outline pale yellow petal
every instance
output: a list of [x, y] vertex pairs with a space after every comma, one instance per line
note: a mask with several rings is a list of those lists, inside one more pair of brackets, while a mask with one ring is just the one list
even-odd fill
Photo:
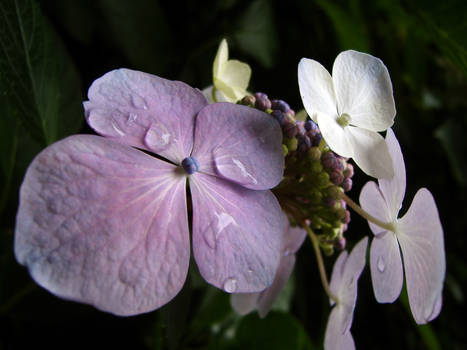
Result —
[[223, 39], [220, 44], [214, 61], [213, 68], [213, 77], [215, 78], [219, 76], [221, 71], [222, 66], [227, 62], [228, 58], [228, 47], [226, 39]]

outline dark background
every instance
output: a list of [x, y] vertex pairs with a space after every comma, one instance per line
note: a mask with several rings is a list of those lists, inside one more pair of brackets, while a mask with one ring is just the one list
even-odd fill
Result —
[[[0, 349], [56, 348], [61, 349], [127, 348], [136, 349], [320, 349], [329, 312], [328, 302], [321, 286], [310, 241], [298, 253], [294, 276], [280, 301], [281, 307], [262, 321], [254, 314], [241, 318], [232, 313], [228, 296], [203, 282], [193, 264], [185, 288], [173, 301], [161, 309], [145, 315], [123, 318], [102, 313], [88, 306], [60, 300], [34, 284], [25, 269], [17, 264], [13, 255], [13, 237], [18, 189], [27, 166], [37, 152], [49, 144], [69, 134], [92, 132], [85, 126], [81, 104], [92, 81], [113, 68], [125, 67], [144, 71], [170, 79], [181, 80], [195, 87], [203, 88], [211, 84], [212, 64], [220, 39], [228, 38], [231, 57], [248, 62], [253, 72], [249, 90], [266, 92], [270, 97], [285, 99], [296, 110], [303, 108], [299, 97], [296, 70], [301, 57], [314, 58], [330, 69], [338, 53], [346, 49], [360, 50], [381, 58], [390, 71], [398, 113], [393, 128], [401, 144], [407, 167], [407, 191], [404, 212], [419, 187], [428, 187], [436, 199], [445, 234], [447, 268], [443, 310], [438, 318], [426, 326], [416, 327], [403, 296], [391, 306], [375, 303], [368, 268], [362, 274], [352, 332], [358, 349], [467, 349], [464, 288], [467, 280], [466, 243], [465, 239], [467, 166], [465, 162], [467, 119], [467, 1], [417, 1], [354, 0], [348, 1], [304, 0], [275, 1], [259, 0], [194, 1], [118, 0], [0, 0]], [[365, 222], [354, 215], [347, 237], [350, 246], [370, 231]], [[357, 200], [361, 187], [369, 179], [357, 170], [350, 196]], [[334, 261], [333, 257], [325, 260], [329, 272]]]

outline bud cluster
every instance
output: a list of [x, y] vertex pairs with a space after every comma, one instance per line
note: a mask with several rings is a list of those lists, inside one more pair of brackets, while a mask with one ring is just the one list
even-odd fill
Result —
[[350, 213], [346, 208], [346, 204], [342, 198], [343, 193], [349, 191], [352, 186], [353, 166], [344, 158], [331, 151], [324, 141], [317, 124], [309, 119], [305, 121], [296, 120], [294, 111], [284, 100], [270, 100], [266, 94], [259, 92], [243, 98], [239, 103], [261, 110], [271, 115], [281, 126], [283, 133], [283, 144], [285, 159], [285, 168], [283, 181], [273, 190], [279, 200], [282, 207], [293, 220], [305, 220], [318, 235], [322, 249], [327, 254], [332, 254], [335, 249], [341, 250], [345, 248], [345, 242], [344, 233], [350, 220]]

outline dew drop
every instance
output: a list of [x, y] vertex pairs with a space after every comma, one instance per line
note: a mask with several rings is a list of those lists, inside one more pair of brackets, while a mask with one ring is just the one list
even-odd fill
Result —
[[137, 95], [132, 95], [131, 98], [132, 105], [136, 108], [141, 109], [147, 110], [148, 108], [146, 104], [146, 101], [141, 97]]
[[288, 256], [292, 254], [292, 252], [291, 251], [287, 249], [287, 251], [286, 249], [283, 253], [283, 256]]
[[135, 122], [138, 116], [138, 115], [134, 113], [130, 113], [128, 116], [128, 120], [127, 118], [128, 123], [130, 123]]
[[111, 123], [112, 127], [117, 133], [118, 134], [121, 136], [125, 136], [125, 133], [120, 128], [113, 120]]
[[385, 262], [382, 256], [378, 257], [377, 263], [377, 267], [378, 271], [382, 273], [384, 272], [386, 267]]
[[152, 125], [147, 131], [144, 139], [144, 143], [152, 150], [156, 152], [162, 151], [166, 149], [170, 146], [170, 134], [164, 126], [160, 125]]
[[233, 278], [229, 278], [224, 282], [223, 286], [224, 290], [229, 293], [233, 293], [236, 291], [237, 287], [237, 280]]

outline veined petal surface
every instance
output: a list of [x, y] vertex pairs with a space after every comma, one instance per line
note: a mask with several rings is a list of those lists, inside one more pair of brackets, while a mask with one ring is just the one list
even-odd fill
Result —
[[376, 236], [371, 243], [370, 254], [370, 266], [372, 282], [376, 300], [380, 303], [392, 303], [398, 298], [402, 289], [403, 281], [403, 273], [402, 262], [398, 243], [395, 234], [390, 231], [384, 233]]
[[279, 125], [276, 120], [265, 113], [249, 107], [227, 103], [216, 103], [206, 107], [201, 111], [196, 119], [194, 146], [192, 156], [198, 160], [200, 166], [199, 171], [208, 174], [228, 179], [247, 188], [262, 190], [271, 188], [277, 185], [282, 179], [284, 167], [284, 159], [282, 147], [282, 133]]
[[125, 69], [118, 69], [107, 73], [93, 82], [88, 92], [88, 101], [84, 102], [87, 122], [97, 133], [122, 143], [154, 152], [178, 164], [191, 153], [193, 142], [193, 136], [194, 120], [197, 114], [207, 103], [201, 91], [194, 89], [182, 82], [168, 80], [146, 73]]
[[381, 178], [378, 180], [379, 186], [388, 206], [388, 208], [391, 214], [392, 220], [396, 219], [401, 208], [405, 194], [406, 186], [406, 176], [405, 165], [401, 149], [393, 131], [389, 128], [386, 135], [385, 141], [387, 145], [392, 161], [394, 172], [394, 177], [390, 178]]
[[441, 296], [446, 269], [443, 232], [435, 202], [430, 192], [423, 187], [417, 192], [407, 213], [399, 220], [396, 233], [401, 247], [404, 263], [409, 302], [415, 321], [419, 324], [424, 324], [437, 316], [441, 308]]
[[385, 178], [392, 178], [394, 175], [393, 165], [387, 144], [382, 136], [378, 133], [361, 128], [355, 127], [350, 125], [345, 128], [349, 136], [349, 141], [353, 146], [353, 158], [355, 162], [365, 173], [378, 179]]
[[387, 69], [381, 60], [368, 54], [350, 50], [340, 53], [337, 57], [333, 66], [332, 77], [336, 96], [339, 115], [346, 113], [350, 115], [351, 119], [351, 124], [366, 129], [373, 131], [383, 131], [392, 126], [395, 115], [395, 104], [393, 94], [391, 81]]
[[338, 115], [337, 104], [332, 78], [328, 71], [317, 61], [305, 58], [302, 58], [299, 63], [298, 68], [298, 78], [300, 94], [306, 111], [311, 118], [316, 122], [316, 114], [320, 113], [329, 118], [335, 119]]
[[15, 254], [18, 261], [27, 266], [36, 282], [53, 293], [61, 297], [94, 305], [98, 309], [120, 315], [132, 315], [151, 311], [163, 305], [173, 298], [183, 286], [187, 273], [190, 253], [185, 190], [186, 177], [178, 174], [176, 167], [132, 148], [98, 136], [78, 135], [67, 138], [48, 147], [35, 158], [28, 169], [20, 193], [20, 204], [17, 216], [15, 238]]
[[255, 191], [244, 188], [224, 179], [197, 172], [189, 177], [193, 206], [193, 253], [201, 274], [206, 281], [230, 293], [245, 293], [260, 292], [272, 284], [279, 263], [283, 233], [282, 228], [282, 212], [277, 200], [270, 191]]
[[348, 256], [346, 250], [340, 254], [334, 265], [331, 277], [330, 287], [331, 291], [338, 299], [338, 301], [331, 312], [328, 321], [325, 333], [325, 350], [355, 349], [354, 342], [350, 332], [357, 295], [357, 283], [365, 265], [366, 257], [366, 252], [368, 241], [367, 236], [357, 244]]
[[[373, 181], [368, 181], [364, 186], [361, 191], [359, 199], [360, 204], [363, 210], [364, 210], [372, 216], [377, 219], [387, 223], [391, 223], [395, 221], [398, 217], [393, 217], [391, 212], [380, 189], [377, 184]], [[369, 226], [372, 232], [376, 235], [386, 232], [387, 230], [369, 221], [368, 222]]]

